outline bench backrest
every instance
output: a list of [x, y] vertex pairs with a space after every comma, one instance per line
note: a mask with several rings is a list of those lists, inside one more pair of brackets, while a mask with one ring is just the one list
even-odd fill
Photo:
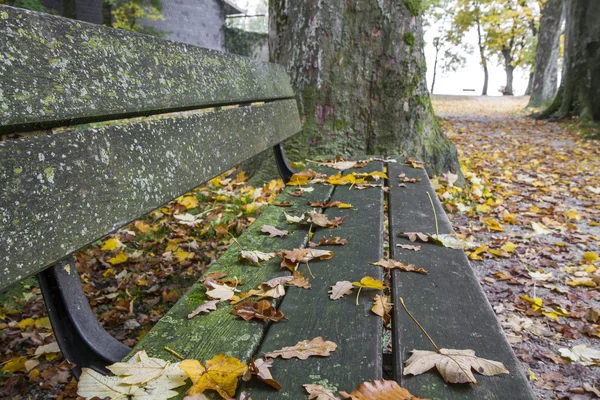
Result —
[[[44, 269], [80, 248], [171, 200], [246, 159], [284, 140], [301, 129], [292, 87], [283, 67], [246, 58], [110, 28], [0, 5], [0, 132], [3, 139], [0, 143], [0, 291], [12, 284]], [[14, 139], [13, 132], [20, 132], [20, 138]]]

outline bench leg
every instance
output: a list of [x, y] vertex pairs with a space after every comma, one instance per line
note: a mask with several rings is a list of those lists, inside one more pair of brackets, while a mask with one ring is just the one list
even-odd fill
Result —
[[292, 175], [297, 172], [290, 166], [285, 154], [282, 143], [279, 143], [273, 147], [274, 152], [276, 160], [277, 167], [280, 175], [284, 182], [286, 183], [290, 180]]
[[66, 260], [58, 263], [37, 275], [43, 296], [55, 336], [64, 357], [76, 366], [73, 370], [74, 375], [79, 378], [82, 368], [89, 368], [105, 374], [109, 373], [105, 366], [122, 360], [131, 350], [108, 334], [100, 325], [90, 307], [83, 290], [79, 276], [75, 268], [75, 262], [71, 257]]

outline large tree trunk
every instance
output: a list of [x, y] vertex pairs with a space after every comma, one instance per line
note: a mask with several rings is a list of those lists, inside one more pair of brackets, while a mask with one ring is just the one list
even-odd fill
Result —
[[528, 107], [541, 107], [550, 103], [556, 94], [558, 79], [558, 61], [560, 46], [561, 27], [563, 11], [563, 0], [547, 0], [543, 7], [540, 24], [533, 79], [532, 85], [531, 96]]
[[530, 96], [532, 92], [533, 86], [534, 73], [532, 70], [529, 75], [528, 84], [525, 91], [524, 95], [526, 96]]
[[481, 25], [479, 20], [479, 16], [476, 16], [477, 31], [478, 37], [478, 46], [480, 54], [481, 62], [482, 67], [484, 71], [484, 83], [482, 91], [482, 96], [487, 96], [488, 86], [489, 74], [487, 64], [487, 60], [485, 54], [481, 29]]
[[543, 117], [566, 118], [572, 115], [580, 116], [582, 121], [600, 121], [600, 17], [600, 1], [594, 0], [570, 0], [565, 2], [566, 23], [565, 28], [565, 50], [563, 76], [561, 86], [553, 102], [540, 116]]
[[513, 89], [513, 81], [514, 71], [515, 67], [512, 64], [512, 57], [510, 49], [503, 49], [502, 54], [504, 58], [506, 75], [506, 84], [503, 90], [502, 89], [502, 94], [506, 96], [514, 96]]
[[286, 151], [291, 159], [302, 159], [320, 154], [354, 156], [368, 154], [396, 154], [402, 157], [411, 156], [424, 160], [429, 172], [435, 174], [447, 171], [459, 172], [456, 149], [441, 131], [434, 116], [426, 84], [422, 25], [417, 2], [365, 0], [309, 0], [305, 1], [271, 0], [269, 8], [270, 22], [270, 60], [286, 66], [298, 95], [298, 102], [303, 121], [303, 131], [286, 143]]

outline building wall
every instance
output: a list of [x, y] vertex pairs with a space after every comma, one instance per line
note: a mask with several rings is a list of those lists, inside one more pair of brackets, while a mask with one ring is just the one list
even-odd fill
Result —
[[[76, 0], [76, 7], [77, 19], [79, 20], [96, 24], [102, 24], [102, 0]], [[42, 3], [49, 11], [56, 11], [59, 15], [63, 15], [63, 9], [62, 0], [43, 0]]]
[[165, 38], [175, 41], [187, 43], [203, 47], [224, 51], [224, 26], [225, 16], [222, 4], [219, 0], [162, 0], [163, 8], [162, 13], [166, 20], [150, 21], [145, 21], [144, 24], [166, 32]]

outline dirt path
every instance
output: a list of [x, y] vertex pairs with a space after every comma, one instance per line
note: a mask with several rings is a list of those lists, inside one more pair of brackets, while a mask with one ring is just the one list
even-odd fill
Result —
[[457, 234], [474, 239], [479, 245], [468, 253], [473, 267], [538, 397], [545, 399], [579, 399], [600, 398], [600, 270], [600, 250], [600, 142], [583, 140], [565, 124], [535, 121], [522, 114], [528, 98], [496, 98], [435, 96], [433, 104], [443, 128], [457, 146], [467, 185], [464, 189], [449, 187], [442, 177], [438, 191], [451, 215]]

